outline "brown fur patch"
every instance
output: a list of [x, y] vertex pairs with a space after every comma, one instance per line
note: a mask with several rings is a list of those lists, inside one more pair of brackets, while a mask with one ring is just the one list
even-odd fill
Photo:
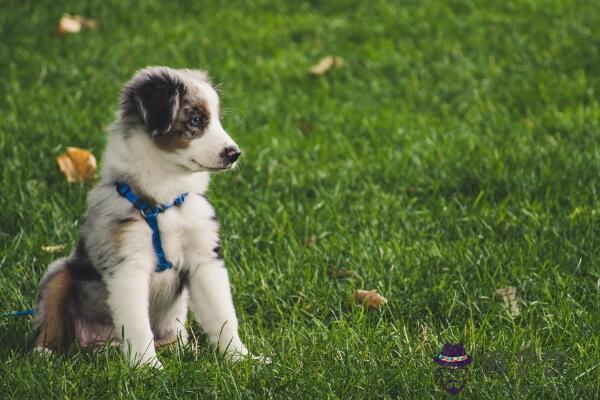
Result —
[[153, 197], [141, 192], [141, 191], [138, 190], [134, 193], [139, 193], [138, 196], [141, 201], [146, 204], [152, 207], [156, 207], [158, 205], [158, 201], [154, 198]]
[[210, 113], [206, 101], [188, 93], [184, 99], [172, 125], [172, 129], [164, 134], [158, 135], [153, 138], [156, 145], [160, 148], [165, 151], [171, 152], [189, 147], [192, 140], [199, 137], [203, 134], [205, 127], [195, 127], [191, 125], [191, 120], [194, 115], [198, 114], [202, 120], [206, 121], [207, 126], [210, 120]]
[[164, 134], [154, 137], [154, 141], [157, 146], [161, 149], [168, 152], [173, 152], [179, 149], [184, 149], [190, 146], [192, 138], [188, 137], [182, 133], [174, 133], [172, 130]]
[[71, 345], [74, 339], [74, 325], [69, 306], [69, 302], [71, 298], [72, 281], [70, 273], [67, 269], [61, 269], [54, 274], [46, 284], [44, 296], [44, 322], [36, 339], [35, 344], [36, 346], [48, 348], [56, 348], [64, 351]]
[[112, 238], [113, 242], [118, 249], [122, 247], [127, 229], [140, 218], [130, 217], [117, 221], [117, 224], [113, 230], [112, 234]]

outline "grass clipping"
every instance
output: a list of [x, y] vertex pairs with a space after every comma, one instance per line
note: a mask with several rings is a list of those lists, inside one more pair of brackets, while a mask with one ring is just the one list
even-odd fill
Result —
[[47, 245], [41, 247], [41, 250], [45, 252], [54, 254], [55, 253], [59, 253], [63, 251], [65, 247], [65, 245]]
[[502, 300], [507, 310], [512, 317], [516, 317], [522, 314], [521, 313], [516, 294], [517, 292], [516, 287], [507, 287], [505, 288], [497, 289], [495, 292], [496, 297]]
[[313, 75], [322, 75], [333, 69], [338, 68], [342, 66], [344, 62], [341, 57], [333, 56], [326, 56], [320, 60], [317, 64], [313, 65], [310, 69], [310, 73]]
[[60, 170], [66, 178], [69, 183], [79, 182], [83, 182], [91, 180], [95, 177], [97, 166], [96, 160], [93, 154], [89, 151], [84, 149], [73, 147], [68, 147], [66, 153], [62, 154], [57, 157], [57, 162]]

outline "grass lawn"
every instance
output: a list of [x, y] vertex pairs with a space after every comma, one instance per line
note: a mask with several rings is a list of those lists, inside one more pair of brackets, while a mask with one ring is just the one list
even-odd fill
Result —
[[[165, 371], [129, 370], [117, 351], [101, 351], [91, 355], [74, 349], [66, 356], [45, 360], [31, 356], [31, 317], [0, 318], [0, 398], [26, 399], [174, 398], [447, 398], [435, 381], [434, 357], [445, 342], [462, 342], [474, 361], [469, 368], [469, 382], [458, 398], [599, 398], [600, 380], [600, 147], [600, 8], [595, 1], [430, 1], [242, 2], [85, 1], [23, 1], [3, 5], [0, 21], [0, 312], [33, 307], [37, 285], [48, 264], [74, 246], [89, 185], [68, 184], [59, 172], [54, 159], [70, 145], [91, 149], [101, 162], [108, 126], [113, 118], [121, 85], [139, 68], [149, 65], [206, 68], [221, 87], [225, 127], [245, 152], [237, 172], [215, 176], [209, 194], [222, 224], [223, 250], [232, 281], [242, 336], [253, 351], [273, 357], [273, 365], [262, 366], [247, 362], [231, 366], [209, 347], [198, 325], [190, 322], [198, 345], [160, 351]], [[99, 28], [66, 37], [56, 36], [56, 24], [62, 13], [81, 14], [98, 19]], [[379, 313], [353, 306], [352, 292], [359, 289], [377, 289], [390, 301]], [[494, 290], [516, 286], [521, 315], [512, 318]], [[325, 55], [341, 56], [345, 64], [321, 76], [311, 76], [307, 70]], [[331, 279], [331, 269], [350, 268], [355, 277]], [[44, 253], [42, 245], [65, 244], [62, 254]]]

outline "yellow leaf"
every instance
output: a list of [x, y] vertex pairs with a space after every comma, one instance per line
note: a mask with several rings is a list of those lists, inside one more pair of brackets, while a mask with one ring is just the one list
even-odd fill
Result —
[[320, 75], [324, 74], [334, 68], [341, 67], [343, 64], [343, 59], [339, 57], [329, 56], [325, 56], [327, 57], [322, 58], [318, 63], [310, 68], [310, 73], [314, 75]]
[[93, 154], [87, 150], [74, 147], [68, 147], [67, 152], [57, 157], [57, 162], [60, 170], [66, 178], [68, 182], [82, 182], [93, 178], [97, 168], [96, 160]]
[[50, 253], [57, 253], [62, 251], [65, 247], [64, 245], [47, 245], [41, 247], [42, 251], [44, 251]]
[[387, 302], [387, 299], [378, 293], [377, 294], [377, 290], [356, 290], [354, 294], [355, 301], [359, 302], [370, 309], [378, 309]]
[[85, 29], [95, 29], [97, 26], [97, 21], [82, 16], [76, 15], [72, 16], [68, 14], [64, 14], [59, 21], [58, 26], [58, 33], [62, 35], [76, 33], [80, 32], [82, 28]]

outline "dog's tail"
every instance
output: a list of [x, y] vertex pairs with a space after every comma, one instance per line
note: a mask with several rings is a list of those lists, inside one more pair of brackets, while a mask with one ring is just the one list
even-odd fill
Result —
[[56, 261], [49, 267], [41, 282], [35, 310], [34, 327], [36, 333], [35, 346], [36, 350], [51, 350], [66, 351], [73, 342], [75, 330], [73, 317], [71, 309], [73, 286], [72, 276], [67, 266], [67, 259], [62, 258]]

